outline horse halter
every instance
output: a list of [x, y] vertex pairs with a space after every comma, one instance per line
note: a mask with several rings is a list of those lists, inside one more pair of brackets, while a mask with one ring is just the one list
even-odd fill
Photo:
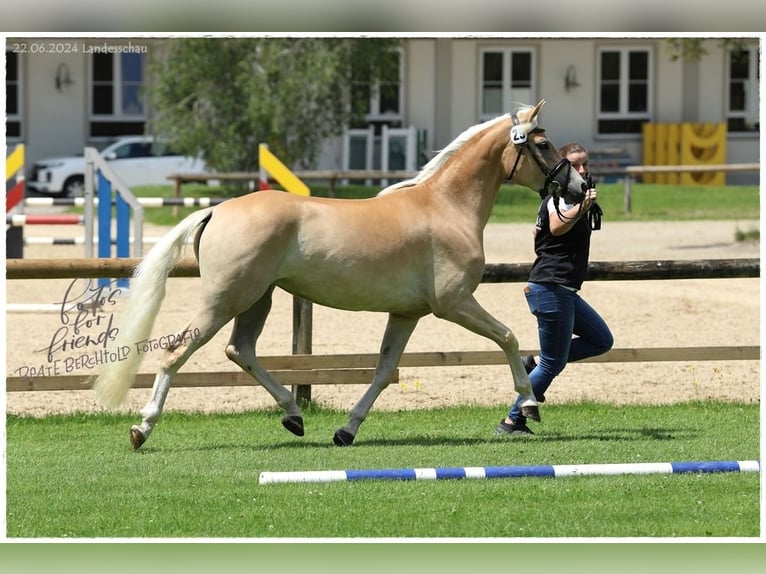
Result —
[[[511, 140], [517, 148], [518, 151], [514, 165], [508, 177], [508, 181], [512, 180], [521, 157], [526, 149], [532, 158], [546, 177], [543, 185], [542, 190], [547, 191], [550, 186], [555, 184], [556, 188], [553, 195], [559, 198], [561, 190], [566, 190], [569, 184], [571, 164], [567, 158], [561, 158], [552, 169], [548, 169], [547, 165], [536, 148], [529, 145], [528, 133], [522, 129], [517, 115], [513, 113], [512, 118], [514, 125], [511, 130]], [[535, 125], [530, 131], [530, 133], [544, 133], [544, 129], [536, 127], [536, 120]]]
[[[552, 169], [548, 168], [537, 148], [529, 145], [528, 133], [522, 129], [517, 115], [513, 113], [512, 118], [514, 125], [511, 130], [511, 140], [517, 147], [517, 156], [507, 181], [512, 179], [521, 157], [526, 149], [530, 154], [546, 178], [540, 191], [542, 195], [554, 195], [556, 211], [561, 219], [577, 219], [578, 215], [573, 218], [568, 218], [562, 214], [559, 208], [559, 202], [562, 191], [568, 189], [571, 171], [571, 162], [565, 157], [560, 159]], [[536, 127], [536, 119], [534, 125], [529, 133], [543, 133], [544, 129]], [[583, 191], [587, 190], [587, 184], [583, 184]], [[555, 186], [552, 192], [548, 191], [550, 186]], [[600, 228], [600, 218], [597, 226]], [[582, 209], [582, 203], [579, 208]]]

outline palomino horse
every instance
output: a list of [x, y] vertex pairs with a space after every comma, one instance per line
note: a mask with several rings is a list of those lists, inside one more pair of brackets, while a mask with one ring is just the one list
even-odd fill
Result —
[[[275, 286], [321, 305], [342, 309], [385, 312], [389, 315], [372, 384], [350, 412], [348, 425], [335, 431], [334, 444], [341, 446], [352, 444], [359, 428], [380, 393], [389, 384], [408, 341], [420, 318], [431, 313], [496, 342], [507, 355], [516, 390], [524, 397], [522, 414], [539, 422], [537, 403], [520, 357], [518, 342], [511, 330], [484, 310], [473, 296], [484, 271], [483, 232], [501, 184], [507, 179], [536, 190], [550, 186], [555, 195], [575, 204], [584, 196], [585, 183], [536, 125], [544, 101], [468, 129], [431, 160], [414, 179], [395, 184], [371, 199], [351, 200], [303, 197], [279, 191], [260, 191], [193, 213], [177, 225], [148, 253], [136, 271], [130, 295], [114, 345], [119, 347], [147, 339], [164, 297], [167, 275], [181, 257], [185, 241], [196, 232], [195, 251], [201, 278], [199, 307], [172, 347], [165, 350], [141, 424], [131, 427], [131, 444], [136, 450], [147, 440], [159, 418], [174, 375], [197, 349], [209, 341], [227, 322], [234, 318], [233, 332], [224, 353], [266, 389], [285, 412], [281, 424], [299, 437], [304, 435], [303, 415], [291, 392], [271, 376], [258, 361], [254, 347], [269, 313]], [[140, 364], [139, 354], [130, 354], [125, 360], [104, 365], [95, 381], [96, 394], [106, 407], [122, 405]]]

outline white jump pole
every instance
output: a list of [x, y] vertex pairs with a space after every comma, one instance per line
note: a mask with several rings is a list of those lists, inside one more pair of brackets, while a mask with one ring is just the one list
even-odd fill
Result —
[[542, 477], [555, 478], [590, 475], [665, 474], [732, 472], [760, 472], [760, 461], [707, 461], [701, 462], [616, 463], [599, 464], [468, 467], [347, 470], [267, 472], [260, 472], [259, 484], [320, 482], [329, 482], [367, 480], [425, 480]]

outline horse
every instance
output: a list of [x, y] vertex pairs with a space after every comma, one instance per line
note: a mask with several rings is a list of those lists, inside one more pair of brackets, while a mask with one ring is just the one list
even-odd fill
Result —
[[[572, 204], [583, 200], [586, 184], [537, 124], [544, 100], [532, 106], [528, 105], [467, 129], [425, 165], [414, 178], [391, 185], [372, 198], [344, 199], [300, 196], [277, 190], [262, 190], [192, 213], [170, 230], [145, 256], [133, 274], [131, 291], [110, 348], [120, 348], [148, 338], [164, 297], [167, 278], [192, 236], [200, 277], [200, 303], [187, 325], [166, 347], [139, 425], [130, 427], [130, 442], [135, 451], [145, 443], [159, 419], [174, 376], [195, 351], [208, 342], [226, 323], [235, 320], [224, 354], [265, 388], [283, 411], [282, 425], [296, 436], [304, 436], [303, 414], [293, 394], [260, 365], [255, 349], [271, 307], [275, 287], [317, 304], [345, 310], [388, 313], [388, 318], [372, 382], [350, 412], [347, 425], [334, 432], [333, 443], [349, 447], [375, 401], [391, 381], [411, 334], [422, 317], [432, 314], [494, 341], [506, 354], [516, 391], [523, 396], [522, 414], [540, 422], [539, 408], [519, 353], [519, 343], [510, 329], [485, 310], [472, 295], [482, 279], [485, 262], [482, 236], [501, 184], [507, 180], [537, 190], [547, 189]], [[92, 385], [99, 401], [106, 409], [123, 405], [141, 362], [138, 353], [130, 353], [124, 360], [103, 364]]]

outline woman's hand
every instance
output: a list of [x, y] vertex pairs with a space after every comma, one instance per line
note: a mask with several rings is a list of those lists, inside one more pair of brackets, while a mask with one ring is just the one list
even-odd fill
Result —
[[584, 199], [581, 203], [581, 207], [583, 212], [587, 212], [596, 200], [598, 195], [597, 188], [591, 188], [586, 191]]
[[591, 188], [586, 191], [585, 196], [581, 203], [575, 205], [568, 210], [560, 214], [556, 213], [552, 213], [549, 218], [549, 222], [551, 234], [555, 236], [559, 236], [568, 232], [574, 225], [580, 217], [585, 215], [596, 200], [598, 195], [596, 188]]

